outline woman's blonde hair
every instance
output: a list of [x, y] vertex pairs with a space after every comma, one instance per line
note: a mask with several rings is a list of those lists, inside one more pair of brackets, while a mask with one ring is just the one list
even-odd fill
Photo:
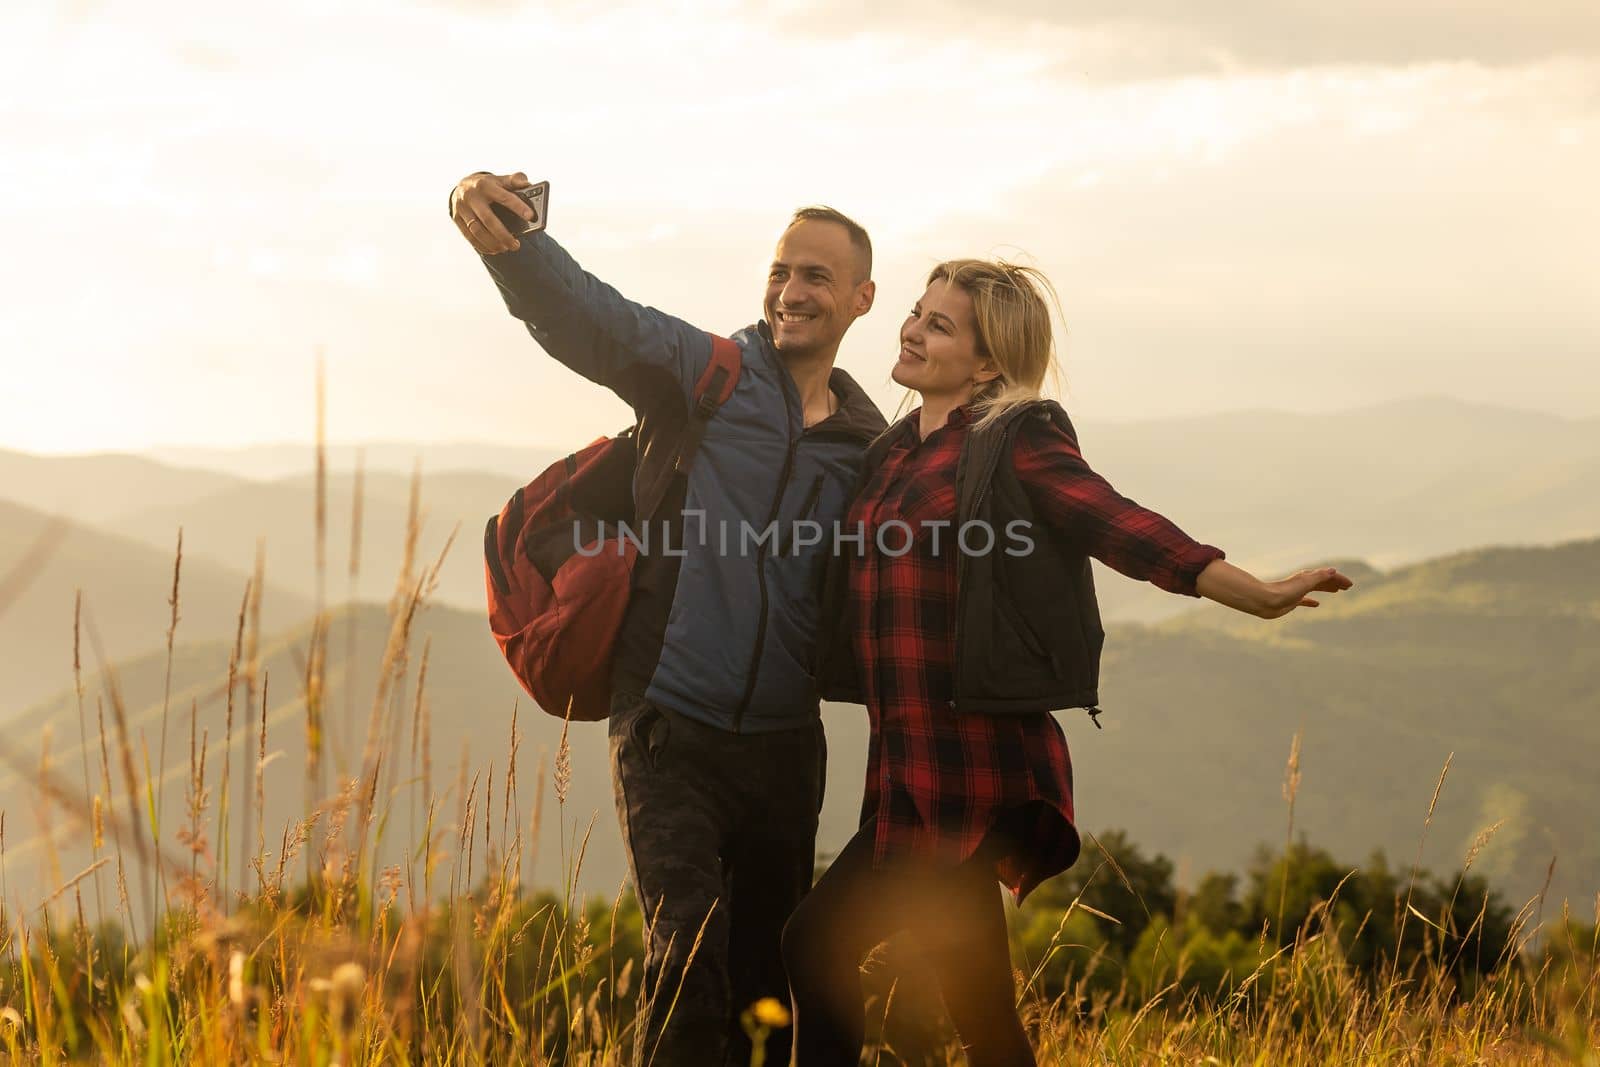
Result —
[[947, 260], [931, 269], [927, 284], [942, 280], [965, 291], [972, 301], [976, 325], [978, 354], [992, 363], [1000, 376], [974, 390], [972, 401], [979, 415], [977, 427], [985, 426], [1014, 404], [1040, 398], [1047, 378], [1058, 386], [1060, 373], [1056, 357], [1049, 303], [1061, 304], [1047, 277], [1036, 268], [1002, 260], [968, 259]]

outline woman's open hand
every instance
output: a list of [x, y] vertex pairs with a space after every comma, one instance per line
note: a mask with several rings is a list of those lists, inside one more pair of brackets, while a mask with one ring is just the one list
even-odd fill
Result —
[[1297, 607], [1318, 607], [1320, 602], [1308, 594], [1315, 592], [1332, 593], [1351, 588], [1354, 582], [1333, 567], [1323, 567], [1298, 572], [1281, 580], [1263, 583], [1265, 595], [1257, 614], [1264, 619], [1275, 619], [1287, 614]]
[[1354, 582], [1332, 566], [1303, 570], [1277, 581], [1265, 581], [1223, 559], [1216, 559], [1209, 563], [1197, 576], [1196, 591], [1199, 595], [1233, 609], [1265, 619], [1276, 619], [1299, 607], [1318, 607], [1319, 601], [1308, 595], [1315, 592], [1336, 592], [1351, 588]]

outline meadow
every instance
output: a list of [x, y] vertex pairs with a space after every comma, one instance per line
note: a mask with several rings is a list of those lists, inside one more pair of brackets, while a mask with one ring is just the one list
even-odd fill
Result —
[[[427, 697], [430, 645], [414, 632], [451, 545], [431, 559], [419, 553], [420, 504], [414, 491], [383, 649], [373, 651], [367, 702], [334, 701], [329, 665], [344, 617], [327, 607], [325, 459], [318, 448], [316, 612], [289, 678], [263, 670], [259, 559], [228, 640], [222, 737], [216, 739], [171, 685], [183, 591], [182, 535], [173, 564], [159, 729], [133, 728], [115, 664], [99, 658], [89, 611], [75, 610], [72, 655], [80, 745], [76, 759], [0, 746], [13, 772], [30, 780], [47, 848], [27, 854], [56, 887], [41, 899], [13, 900], [5, 880], [6, 813], [0, 813], [0, 1043], [15, 1063], [600, 1064], [651, 1062], [634, 1029], [645, 923], [626, 884], [607, 897], [579, 892], [594, 812], [572, 804], [574, 765], [567, 733], [528, 783], [516, 774], [528, 709], [512, 710], [498, 765], [435, 752]], [[1472, 867], [1499, 827], [1486, 824], [1458, 869], [1439, 876], [1421, 868], [1422, 848], [1451, 769], [1446, 761], [1418, 821], [1418, 856], [1392, 865], [1380, 855], [1352, 865], [1295, 836], [1301, 753], [1298, 737], [1283, 767], [1283, 847], [1261, 851], [1248, 872], [1215, 871], [1177, 887], [1171, 863], [1113, 832], [1090, 836], [1080, 863], [1011, 915], [1018, 1001], [1043, 1064], [1600, 1063], [1598, 914], [1546, 898], [1504, 901]], [[891, 940], [863, 965], [874, 1064], [958, 1064], [965, 1061], [917, 964], [915, 944]], [[268, 718], [291, 691], [305, 741], [300, 814], [284, 826], [268, 820]], [[0, 577], [0, 612], [52, 548], [49, 530]], [[558, 878], [531, 879], [545, 821], [559, 826]], [[88, 845], [87, 867], [58, 872], [57, 837]], [[763, 1002], [745, 1012], [752, 1031], [786, 1024], [783, 1005]], [[356, 739], [354, 759], [333, 759], [330, 735]], [[182, 806], [164, 803], [164, 783], [181, 783]]]

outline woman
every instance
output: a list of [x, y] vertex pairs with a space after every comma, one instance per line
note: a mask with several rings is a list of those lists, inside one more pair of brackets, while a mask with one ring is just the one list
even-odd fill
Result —
[[1087, 557], [1177, 594], [1202, 596], [1267, 619], [1316, 603], [1308, 593], [1350, 588], [1350, 579], [1327, 567], [1267, 583], [1224, 561], [1222, 550], [1195, 542], [1169, 521], [1123, 497], [1086, 465], [1064, 411], [1039, 397], [1054, 360], [1046, 281], [1037, 271], [1001, 262], [957, 260], [938, 265], [901, 330], [894, 380], [921, 395], [921, 405], [886, 431], [869, 450], [845, 530], [861, 550], [830, 567], [824, 604], [818, 675], [824, 696], [866, 703], [872, 731], [861, 826], [789, 921], [782, 940], [795, 1012], [795, 1062], [799, 1067], [856, 1063], [865, 1024], [858, 965], [871, 948], [900, 929], [917, 933], [973, 1067], [1035, 1063], [1017, 1014], [999, 879], [1020, 903], [1035, 885], [1069, 867], [1078, 855], [1067, 744], [1049, 709], [1096, 706], [1101, 631]]

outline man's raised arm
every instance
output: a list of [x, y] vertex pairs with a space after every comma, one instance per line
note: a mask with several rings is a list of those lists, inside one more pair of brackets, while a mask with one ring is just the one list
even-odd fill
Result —
[[648, 382], [667, 374], [687, 398], [710, 357], [709, 334], [662, 312], [627, 299], [610, 286], [583, 270], [559, 244], [542, 231], [519, 240], [510, 234], [492, 208], [497, 203], [520, 218], [531, 218], [531, 209], [513, 191], [529, 184], [524, 174], [497, 175], [479, 171], [458, 182], [450, 197], [451, 216], [460, 231], [482, 258], [512, 315], [524, 322], [533, 338], [554, 358], [589, 379], [610, 388], [637, 409], [647, 401]]

